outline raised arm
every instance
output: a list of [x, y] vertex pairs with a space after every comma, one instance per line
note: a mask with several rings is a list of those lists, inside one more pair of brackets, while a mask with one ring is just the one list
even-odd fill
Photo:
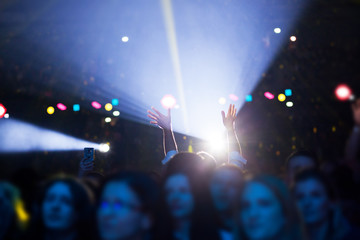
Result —
[[153, 112], [149, 110], [148, 111], [148, 116], [151, 120], [150, 123], [155, 125], [162, 129], [163, 131], [163, 145], [164, 151], [165, 157], [169, 151], [178, 151], [177, 145], [174, 136], [172, 129], [171, 116], [171, 111], [169, 107], [168, 112], [166, 116], [153, 107], [152, 108]]
[[228, 111], [226, 115], [224, 111], [221, 112], [223, 121], [223, 123], [227, 131], [228, 143], [228, 149], [229, 153], [234, 152], [239, 152], [242, 157], [242, 152], [240, 144], [237, 135], [236, 136], [235, 125], [236, 113], [237, 109], [236, 109], [234, 104], [230, 104]]

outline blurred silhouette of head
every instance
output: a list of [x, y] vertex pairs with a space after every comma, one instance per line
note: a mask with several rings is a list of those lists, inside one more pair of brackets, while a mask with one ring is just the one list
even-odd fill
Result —
[[91, 215], [92, 197], [88, 190], [78, 181], [72, 178], [66, 177], [56, 178], [49, 181], [45, 184], [39, 195], [37, 203], [37, 209], [35, 213], [33, 230], [37, 231], [37, 234], [42, 234], [48, 232], [55, 232], [59, 233], [70, 232], [76, 232], [77, 237], [84, 237], [91, 233], [89, 229], [90, 223], [89, 219]]
[[238, 167], [234, 165], [222, 165], [215, 170], [211, 178], [210, 183], [210, 190], [213, 202], [215, 208], [218, 213], [232, 213], [241, 184], [243, 180], [243, 174], [242, 170]]
[[237, 216], [238, 220], [239, 234], [242, 239], [302, 239], [302, 235], [300, 227], [300, 219], [296, 211], [296, 207], [286, 186], [280, 179], [272, 176], [258, 176], [251, 180], [246, 182], [240, 194], [239, 212]]
[[97, 210], [98, 231], [101, 239], [145, 239], [152, 229], [154, 225], [154, 219], [156, 205], [158, 200], [159, 192], [158, 188], [154, 180], [149, 176], [141, 172], [127, 171], [119, 173], [108, 178], [105, 182], [101, 190], [100, 199]]
[[320, 173], [318, 170], [309, 169], [301, 172], [296, 175], [293, 190], [296, 202], [303, 216], [304, 220], [307, 225], [312, 225], [318, 224], [325, 221], [329, 218], [332, 207], [333, 201], [335, 197], [334, 192], [331, 187], [325, 176]]
[[312, 168], [317, 169], [319, 166], [317, 156], [313, 153], [307, 150], [299, 150], [294, 152], [287, 158], [286, 162], [287, 180], [288, 184], [292, 184], [294, 180], [295, 175], [299, 172], [305, 169], [310, 169]]

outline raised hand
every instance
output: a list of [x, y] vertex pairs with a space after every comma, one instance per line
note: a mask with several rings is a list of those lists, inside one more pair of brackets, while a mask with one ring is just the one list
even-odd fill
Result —
[[360, 98], [358, 98], [352, 105], [352, 109], [354, 121], [356, 126], [360, 127]]
[[224, 111], [221, 112], [222, 116], [223, 123], [226, 129], [228, 130], [232, 130], [234, 129], [234, 125], [236, 117], [236, 113], [237, 109], [236, 109], [234, 104], [230, 104], [229, 107], [226, 117]]
[[152, 108], [153, 112], [149, 110], [147, 111], [148, 113], [148, 117], [151, 119], [150, 123], [155, 125], [159, 127], [164, 130], [170, 130], [172, 129], [171, 122], [171, 112], [169, 107], [167, 115], [165, 115], [163, 114], [153, 107]]

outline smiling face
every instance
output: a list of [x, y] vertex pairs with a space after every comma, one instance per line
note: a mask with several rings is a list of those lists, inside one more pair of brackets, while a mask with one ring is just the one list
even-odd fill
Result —
[[218, 212], [228, 212], [232, 210], [235, 202], [236, 201], [236, 197], [239, 191], [240, 185], [242, 178], [239, 172], [229, 169], [220, 169], [216, 171], [211, 180], [210, 186], [210, 190], [212, 197], [213, 202], [215, 207]]
[[76, 215], [73, 204], [73, 198], [69, 186], [61, 182], [57, 182], [52, 185], [47, 191], [44, 199], [42, 205], [42, 216], [45, 228], [51, 230], [57, 230], [63, 231], [68, 230], [74, 227], [74, 223], [77, 216]]
[[240, 222], [245, 234], [248, 238], [253, 240], [258, 239], [267, 239], [276, 236], [281, 230], [285, 223], [285, 216], [284, 218], [282, 207], [279, 201], [274, 194], [269, 188], [262, 184], [257, 182], [249, 182], [246, 186], [243, 192], [241, 199]]
[[296, 202], [302, 214], [306, 224], [315, 224], [326, 220], [328, 216], [330, 209], [331, 204], [326, 192], [326, 190], [322, 183], [312, 178], [306, 180], [298, 182], [295, 186], [295, 192]]
[[98, 228], [101, 239], [129, 239], [135, 236], [140, 235], [145, 231], [149, 229], [150, 227], [148, 220], [148, 216], [141, 211], [141, 203], [135, 192], [124, 182], [109, 182], [105, 187], [102, 193], [100, 204], [97, 211], [97, 216]]
[[191, 191], [191, 187], [187, 177], [182, 174], [176, 174], [171, 176], [167, 179], [165, 184], [166, 202], [173, 218], [186, 218], [190, 217], [193, 211], [194, 207], [194, 200], [193, 195]]

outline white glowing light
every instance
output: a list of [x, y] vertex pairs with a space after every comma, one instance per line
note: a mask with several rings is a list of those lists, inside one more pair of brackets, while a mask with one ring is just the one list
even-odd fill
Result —
[[105, 120], [106, 123], [110, 123], [111, 122], [111, 118], [110, 117], [106, 117]]
[[226, 104], [226, 99], [223, 97], [221, 97], [221, 99], [220, 97], [218, 101], [220, 105], [222, 105]]
[[108, 152], [110, 150], [110, 146], [108, 144], [104, 143], [102, 144], [100, 144], [98, 149], [99, 149], [100, 152]]
[[218, 134], [214, 134], [208, 137], [208, 141], [211, 153], [212, 152], [217, 152], [226, 151], [226, 139], [225, 139], [223, 134], [219, 133]]
[[290, 101], [286, 103], [286, 106], [289, 107], [293, 107], [293, 102]]
[[115, 111], [114, 110], [113, 115], [117, 117], [118, 116], [120, 116], [120, 112], [119, 111]]
[[293, 43], [294, 42], [297, 40], [296, 36], [291, 36], [290, 39]]
[[277, 34], [281, 33], [281, 29], [280, 28], [276, 28], [275, 27], [274, 32]]
[[0, 139], [0, 152], [11, 153], [27, 152], [46, 151], [72, 151], [77, 150], [82, 151], [86, 147], [98, 148], [99, 144], [72, 137], [73, 136], [66, 135], [60, 132], [57, 132], [39, 127], [28, 123], [16, 120], [11, 118], [5, 121], [0, 121], [0, 131], [2, 136]]
[[174, 108], [174, 107], [176, 104], [176, 100], [172, 95], [168, 94], [169, 95], [165, 95], [161, 100], [161, 103], [162, 105], [165, 109]]
[[123, 37], [122, 38], [123, 43], [124, 42], [128, 42], [129, 41], [129, 37], [125, 36]]
[[6, 113], [4, 116], [4, 118], [8, 119], [9, 117], [9, 113]]

